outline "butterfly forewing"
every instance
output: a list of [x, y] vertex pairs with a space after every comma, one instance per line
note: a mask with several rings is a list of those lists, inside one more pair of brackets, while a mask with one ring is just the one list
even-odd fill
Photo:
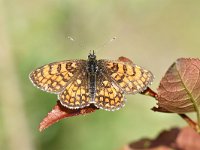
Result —
[[132, 94], [140, 92], [146, 89], [151, 83], [153, 79], [153, 75], [151, 72], [140, 67], [131, 63], [118, 61], [100, 60], [99, 59], [98, 64], [104, 73], [111, 78], [111, 80], [117, 84], [125, 93], [130, 94], [128, 93]]
[[101, 73], [97, 74], [97, 82], [96, 87], [97, 85], [95, 101], [95, 106], [102, 109], [107, 110], [111, 110], [113, 111], [118, 109], [124, 106], [125, 100], [125, 98], [122, 90], [114, 83], [104, 74], [100, 72]]
[[74, 109], [78, 108], [82, 108], [89, 105], [90, 103], [89, 91], [88, 84], [86, 69], [83, 69], [87, 67], [85, 65], [80, 71], [77, 76], [77, 77], [70, 81], [70, 83], [65, 87], [64, 91], [59, 94], [58, 99], [60, 100], [61, 104], [69, 108]]
[[51, 63], [43, 66], [31, 72], [29, 76], [33, 84], [39, 88], [45, 91], [54, 93], [58, 93], [62, 91], [63, 89], [71, 79], [75, 77], [82, 66], [85, 66], [86, 62], [85, 60], [71, 60], [69, 61], [64, 61]]

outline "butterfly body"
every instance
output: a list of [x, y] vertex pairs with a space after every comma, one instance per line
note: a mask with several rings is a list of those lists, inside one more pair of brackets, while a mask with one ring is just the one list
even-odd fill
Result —
[[92, 103], [97, 107], [105, 110], [112, 111], [117, 110], [124, 106], [126, 101], [125, 94], [133, 94], [141, 92], [147, 88], [151, 83], [153, 79], [153, 74], [149, 71], [129, 62], [125, 62], [117, 60], [102, 60], [104, 59], [97, 60], [96, 56], [93, 51], [93, 54], [89, 54], [87, 60], [68, 60], [57, 62], [51, 63], [43, 66], [37, 69], [30, 73], [29, 77], [33, 84], [37, 87], [47, 92], [50, 92], [58, 95], [58, 98], [63, 106], [72, 109], [77, 109], [82, 108], [88, 106]]
[[93, 53], [94, 54], [89, 54], [88, 57], [87, 68], [87, 72], [88, 76], [87, 74], [89, 80], [88, 81], [89, 87], [90, 99], [91, 97], [90, 103], [94, 102], [96, 90], [96, 77], [99, 70], [98, 69], [96, 57], [97, 56]]

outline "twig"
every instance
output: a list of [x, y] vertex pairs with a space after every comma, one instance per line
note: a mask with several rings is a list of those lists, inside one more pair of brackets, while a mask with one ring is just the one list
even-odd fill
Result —
[[[178, 114], [179, 116], [187, 122], [187, 124], [197, 132], [200, 133], [200, 129], [197, 123], [193, 121], [190, 117], [185, 114]], [[151, 88], [147, 87], [148, 88], [139, 94], [141, 94], [153, 97], [153, 98], [157, 99], [157, 93], [152, 90]], [[159, 111], [159, 109], [162, 110], [162, 108], [158, 108], [160, 109], [156, 108], [156, 110], [154, 107], [153, 110]], [[163, 110], [165, 110], [164, 108]]]
[[187, 122], [189, 126], [199, 133], [200, 133], [200, 130], [198, 124], [195, 122], [189, 117], [185, 114], [178, 114], [179, 116]]
[[139, 94], [141, 94], [145, 95], [150, 96], [156, 99], [157, 97], [157, 93], [152, 90], [151, 88], [147, 87], [148, 88]]

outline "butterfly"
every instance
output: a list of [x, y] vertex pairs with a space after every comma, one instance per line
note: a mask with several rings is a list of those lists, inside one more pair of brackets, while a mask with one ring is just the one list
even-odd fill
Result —
[[32, 71], [29, 76], [30, 80], [35, 86], [44, 91], [52, 93], [57, 94], [59, 100], [62, 105], [70, 109], [77, 109], [81, 108], [94, 104], [98, 108], [105, 110], [110, 111], [118, 110], [124, 106], [126, 101], [125, 94], [135, 94], [143, 91], [152, 83], [153, 79], [153, 74], [149, 71], [138, 66], [130, 62], [126, 62], [118, 60], [105, 60], [103, 59], [97, 60], [93, 50], [93, 53], [89, 53], [87, 60], [65, 60], [63, 61], [50, 63]]

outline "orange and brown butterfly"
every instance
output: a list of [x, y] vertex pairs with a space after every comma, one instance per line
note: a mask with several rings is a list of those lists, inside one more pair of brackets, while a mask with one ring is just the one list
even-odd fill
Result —
[[112, 111], [117, 110], [124, 106], [126, 101], [125, 94], [135, 94], [143, 91], [150, 85], [153, 80], [153, 74], [149, 71], [138, 66], [128, 61], [96, 59], [96, 55], [94, 53], [90, 53], [87, 60], [68, 60], [57, 62], [51, 63], [43, 66], [37, 69], [30, 73], [29, 77], [33, 84], [37, 87], [44, 91], [57, 94], [60, 101], [62, 105], [70, 109], [77, 109], [85, 107], [93, 104], [97, 107], [105, 110]]

